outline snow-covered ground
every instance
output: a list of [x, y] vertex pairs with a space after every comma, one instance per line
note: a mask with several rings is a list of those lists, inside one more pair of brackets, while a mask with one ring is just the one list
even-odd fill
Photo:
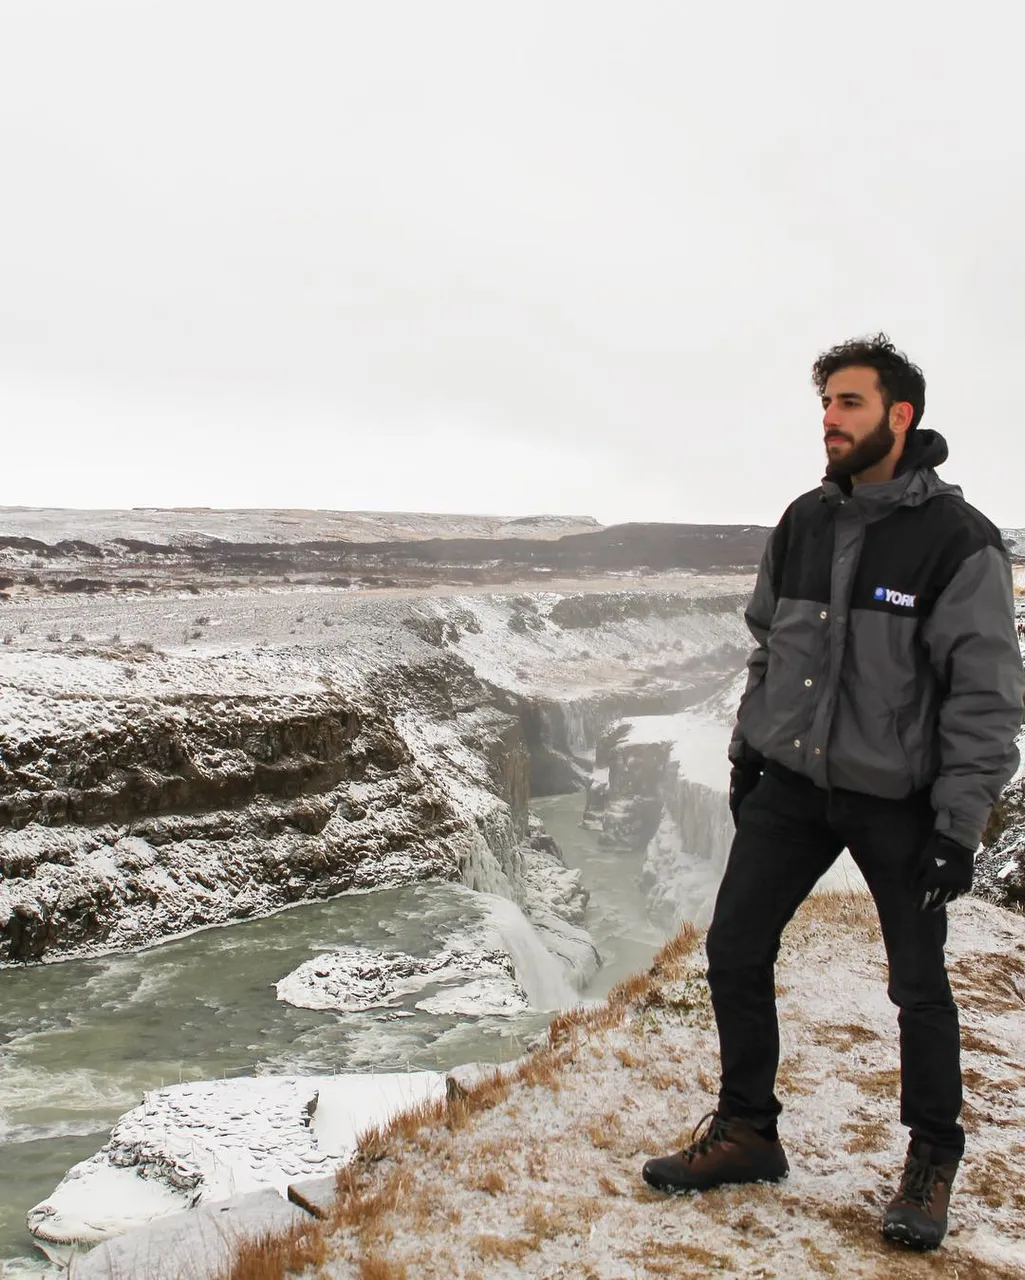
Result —
[[425, 1125], [416, 1135], [387, 1137], [385, 1158], [359, 1172], [352, 1195], [384, 1193], [356, 1229], [329, 1222], [324, 1276], [351, 1280], [370, 1259], [423, 1280], [459, 1275], [501, 1280], [528, 1277], [719, 1275], [807, 1280], [824, 1275], [911, 1278], [943, 1275], [1004, 1280], [1025, 1276], [1025, 1204], [1019, 1172], [1025, 1151], [1025, 1024], [1021, 1006], [1025, 966], [1025, 920], [978, 900], [958, 901], [951, 910], [949, 966], [961, 1008], [968, 1150], [954, 1189], [949, 1237], [938, 1256], [911, 1255], [881, 1241], [878, 1224], [902, 1165], [907, 1136], [898, 1121], [898, 1047], [895, 1011], [886, 996], [885, 958], [872, 905], [866, 895], [838, 894], [812, 898], [786, 934], [777, 972], [782, 1038], [780, 1129], [792, 1172], [779, 1186], [732, 1187], [677, 1200], [646, 1189], [639, 1176], [644, 1159], [685, 1145], [695, 1124], [715, 1104], [718, 1056], [700, 949], [663, 965], [612, 1027], [561, 1026], [552, 1048], [524, 1070], [505, 1097], [454, 1125]]

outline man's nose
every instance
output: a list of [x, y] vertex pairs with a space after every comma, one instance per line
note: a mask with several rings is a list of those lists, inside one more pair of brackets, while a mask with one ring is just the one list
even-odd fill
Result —
[[823, 417], [823, 424], [824, 434], [828, 433], [830, 429], [836, 429], [840, 427], [840, 420], [837, 411], [832, 404], [825, 411]]

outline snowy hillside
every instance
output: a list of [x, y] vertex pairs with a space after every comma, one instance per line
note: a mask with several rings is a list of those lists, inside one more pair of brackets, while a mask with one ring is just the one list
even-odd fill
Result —
[[308, 1232], [278, 1252], [279, 1263], [262, 1274], [281, 1276], [287, 1259], [318, 1258], [318, 1274], [338, 1280], [364, 1275], [511, 1280], [522, 1277], [743, 1276], [807, 1280], [824, 1275], [915, 1278], [942, 1275], [1008, 1280], [1025, 1277], [1025, 1201], [1018, 1176], [1025, 1130], [1025, 1032], [1020, 993], [1025, 974], [1025, 920], [978, 901], [961, 901], [951, 910], [950, 971], [962, 1011], [968, 1150], [953, 1192], [950, 1233], [939, 1255], [905, 1253], [881, 1240], [877, 1226], [902, 1164], [907, 1133], [898, 1125], [898, 1057], [895, 1013], [886, 996], [885, 959], [869, 897], [842, 893], [811, 899], [786, 934], [778, 974], [783, 1053], [778, 1087], [785, 1107], [779, 1130], [790, 1157], [791, 1175], [779, 1186], [733, 1187], [676, 1200], [652, 1192], [639, 1178], [645, 1158], [679, 1148], [716, 1099], [716, 1047], [699, 940], [692, 935], [667, 948], [649, 973], [613, 993], [609, 1006], [582, 1010], [553, 1022], [547, 1045], [508, 1073], [369, 1134], [361, 1145], [367, 1157], [338, 1177], [339, 1195], [315, 1241]]

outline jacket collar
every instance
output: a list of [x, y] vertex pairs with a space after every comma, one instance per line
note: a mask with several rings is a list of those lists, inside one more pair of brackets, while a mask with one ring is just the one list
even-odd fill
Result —
[[943, 483], [934, 470], [948, 458], [948, 446], [943, 436], [932, 430], [916, 429], [909, 439], [893, 479], [881, 483], [853, 485], [849, 479], [839, 482], [823, 477], [821, 499], [834, 507], [842, 507], [851, 514], [858, 514], [867, 521], [878, 520], [900, 506], [918, 506], [941, 493], [962, 494], [959, 487]]

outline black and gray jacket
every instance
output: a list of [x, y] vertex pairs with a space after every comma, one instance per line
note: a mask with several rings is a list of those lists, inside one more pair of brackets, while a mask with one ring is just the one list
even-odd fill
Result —
[[893, 481], [855, 486], [848, 492], [828, 480], [790, 505], [770, 537], [745, 619], [756, 641], [730, 752], [733, 763], [772, 760], [804, 775], [823, 788], [842, 788], [880, 797], [901, 798], [929, 786], [938, 830], [974, 849], [995, 800], [1018, 766], [1015, 738], [1022, 720], [1023, 670], [1015, 629], [1011, 567], [998, 530], [964, 500], [960, 489], [940, 481], [933, 468], [947, 459], [947, 444], [938, 433], [919, 429], [912, 435]]

